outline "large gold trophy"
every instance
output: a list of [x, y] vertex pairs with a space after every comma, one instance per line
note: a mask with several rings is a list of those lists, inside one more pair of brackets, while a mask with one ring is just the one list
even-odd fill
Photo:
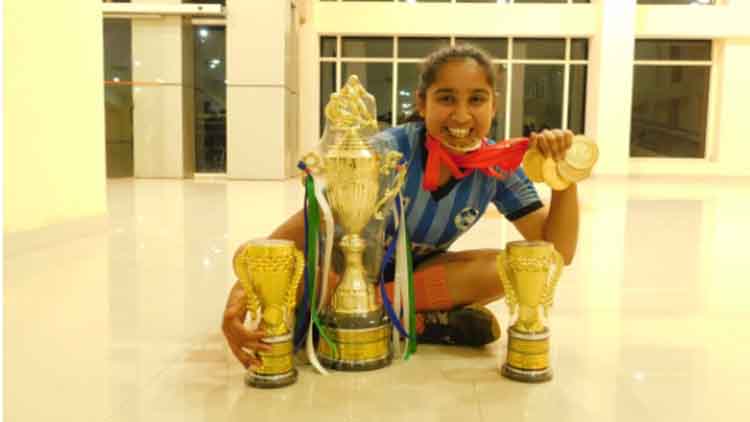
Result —
[[248, 242], [240, 246], [234, 255], [233, 262], [234, 270], [247, 296], [248, 309], [252, 321], [257, 321], [261, 310], [259, 328], [266, 331], [267, 336], [261, 340], [271, 346], [271, 350], [257, 352], [262, 363], [257, 369], [247, 371], [245, 380], [248, 385], [261, 388], [274, 388], [289, 385], [297, 380], [297, 371], [293, 363], [293, 347], [291, 330], [294, 324], [293, 312], [296, 300], [297, 287], [304, 268], [304, 261], [302, 253], [298, 251], [292, 241], [260, 239]]
[[[380, 220], [384, 218], [382, 208], [391, 201], [402, 187], [405, 170], [394, 172], [401, 157], [400, 152], [376, 150], [367, 140], [377, 130], [375, 98], [364, 90], [356, 76], [351, 76], [340, 91], [333, 94], [325, 109], [327, 125], [323, 140], [322, 161], [314, 154], [309, 154], [304, 160], [324, 176], [327, 198], [333, 213], [336, 228], [341, 238], [337, 246], [343, 259], [343, 273], [328, 305], [323, 310], [320, 322], [337, 349], [332, 349], [326, 341], [319, 341], [318, 352], [321, 363], [329, 368], [350, 371], [377, 369], [388, 365], [392, 360], [390, 322], [375, 294], [375, 276], [365, 268], [374, 268], [373, 262], [363, 262], [366, 248], [380, 247], [378, 234], [367, 239], [363, 232], [373, 219]], [[381, 187], [393, 174], [390, 189]]]
[[511, 379], [524, 382], [542, 382], [552, 380], [552, 370], [549, 364], [549, 345], [550, 329], [544, 325], [539, 312], [541, 306], [546, 317], [553, 301], [554, 291], [563, 267], [563, 259], [551, 243], [542, 241], [516, 241], [507, 243], [505, 251], [501, 251], [497, 259], [498, 272], [504, 288], [506, 300], [512, 317], [518, 311], [519, 315], [517, 320], [508, 330], [508, 348], [506, 361], [502, 368], [502, 374]]

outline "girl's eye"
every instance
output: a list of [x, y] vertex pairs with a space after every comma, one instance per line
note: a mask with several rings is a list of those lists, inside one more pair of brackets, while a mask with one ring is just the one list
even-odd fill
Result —
[[445, 104], [450, 104], [454, 101], [454, 97], [452, 96], [441, 96], [437, 98], [438, 102]]
[[471, 99], [470, 100], [472, 104], [481, 104], [485, 102], [486, 100], [486, 98], [481, 96], [477, 96], [475, 97], [471, 97]]

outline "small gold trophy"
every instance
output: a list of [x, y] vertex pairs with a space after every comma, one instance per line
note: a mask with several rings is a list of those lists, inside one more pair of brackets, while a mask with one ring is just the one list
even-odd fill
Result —
[[271, 346], [271, 351], [257, 351], [262, 363], [259, 368], [247, 372], [245, 380], [248, 385], [261, 388], [274, 388], [289, 385], [297, 380], [297, 372], [293, 364], [293, 347], [291, 330], [297, 289], [304, 267], [304, 259], [302, 253], [298, 251], [292, 241], [280, 240], [258, 239], [246, 243], [240, 246], [234, 255], [233, 262], [234, 271], [247, 295], [248, 310], [252, 321], [257, 321], [259, 311], [263, 309], [259, 328], [265, 330], [268, 336], [261, 340]]
[[539, 314], [539, 306], [542, 305], [546, 318], [553, 301], [554, 291], [563, 267], [563, 259], [551, 243], [543, 241], [515, 241], [507, 243], [505, 251], [501, 251], [497, 258], [497, 267], [505, 292], [506, 301], [512, 317], [520, 306], [519, 316], [515, 323], [508, 330], [508, 348], [506, 361], [502, 368], [502, 373], [505, 377], [519, 381], [534, 383], [552, 380], [552, 370], [549, 364], [549, 343], [550, 331], [543, 323]]
[[307, 155], [304, 161], [324, 175], [326, 182], [326, 195], [331, 207], [336, 227], [343, 235], [338, 245], [345, 261], [343, 273], [330, 302], [321, 315], [322, 324], [336, 347], [335, 353], [325, 340], [318, 343], [320, 362], [331, 369], [354, 371], [377, 369], [388, 365], [392, 358], [390, 321], [376, 297], [373, 277], [368, 277], [366, 267], [373, 263], [362, 262], [368, 241], [362, 233], [373, 218], [383, 220], [382, 208], [392, 200], [402, 187], [405, 170], [398, 173], [389, 189], [381, 189], [381, 181], [394, 172], [401, 157], [397, 151], [380, 152], [368, 143], [368, 137], [377, 131], [375, 100], [362, 86], [354, 74], [339, 92], [333, 94], [325, 109], [327, 125], [324, 141], [330, 141], [323, 153], [322, 161], [313, 153]]

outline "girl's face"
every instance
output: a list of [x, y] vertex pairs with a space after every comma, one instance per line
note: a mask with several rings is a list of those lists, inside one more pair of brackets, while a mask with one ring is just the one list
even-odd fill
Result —
[[447, 146], [454, 145], [467, 145], [477, 138], [481, 139], [487, 136], [496, 110], [494, 89], [489, 83], [485, 70], [472, 59], [463, 59], [448, 62], [442, 65], [433, 84], [426, 90], [426, 98], [417, 97], [417, 108], [424, 118], [428, 133], [444, 142]]

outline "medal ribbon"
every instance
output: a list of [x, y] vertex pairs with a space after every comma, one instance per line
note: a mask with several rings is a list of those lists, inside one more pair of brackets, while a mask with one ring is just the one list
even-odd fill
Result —
[[521, 164], [524, 154], [529, 147], [529, 138], [518, 138], [501, 141], [495, 144], [489, 144], [487, 139], [483, 139], [479, 149], [463, 155], [451, 153], [440, 141], [428, 133], [426, 143], [428, 155], [423, 181], [423, 188], [428, 191], [435, 191], [438, 187], [441, 163], [446, 165], [455, 179], [461, 179], [478, 170], [487, 175], [498, 179], [503, 180]]

